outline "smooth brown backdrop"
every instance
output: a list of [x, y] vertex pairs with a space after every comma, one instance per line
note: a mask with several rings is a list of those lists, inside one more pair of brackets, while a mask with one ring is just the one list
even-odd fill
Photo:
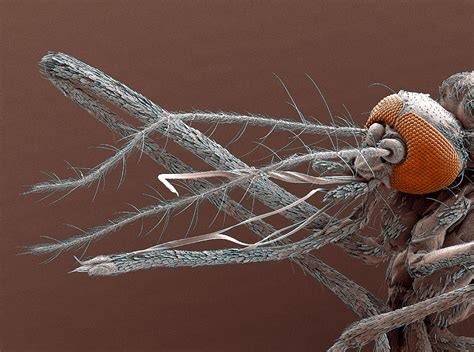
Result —
[[[66, 52], [100, 68], [170, 110], [202, 109], [260, 113], [272, 116], [297, 116], [285, 102], [289, 99], [272, 74], [281, 76], [305, 112], [329, 123], [325, 108], [304, 74], [309, 73], [321, 87], [334, 112], [341, 112], [344, 103], [360, 124], [366, 118], [364, 114], [388, 91], [380, 87], [367, 88], [370, 83], [382, 82], [396, 89], [420, 91], [436, 95], [440, 81], [455, 72], [473, 69], [472, 1], [357, 1], [4, 1], [0, 8], [1, 30], [1, 226], [0, 351], [321, 351], [330, 346], [345, 326], [358, 318], [326, 289], [288, 262], [236, 266], [154, 270], [110, 278], [93, 279], [66, 273], [76, 266], [71, 253], [66, 253], [48, 265], [40, 265], [42, 258], [18, 255], [22, 246], [38, 243], [45, 234], [61, 238], [78, 232], [62, 225], [67, 223], [85, 228], [103, 223], [116, 212], [128, 209], [126, 203], [142, 206], [153, 202], [142, 195], [148, 183], [167, 193], [155, 178], [163, 170], [146, 159], [131, 158], [125, 184], [116, 192], [119, 170], [108, 176], [106, 189], [92, 203], [93, 189], [78, 191], [58, 203], [38, 202], [40, 195], [20, 196], [27, 186], [46, 178], [39, 171], [54, 171], [63, 177], [70, 176], [63, 159], [79, 166], [92, 166], [111, 154], [88, 147], [115, 141], [111, 133], [62, 96], [38, 74], [37, 61], [49, 50]], [[385, 299], [384, 266], [368, 267], [329, 246], [317, 255], [359, 283]], [[140, 226], [133, 225], [90, 247], [87, 256], [141, 248], [157, 242], [159, 232], [145, 238], [136, 236]], [[187, 228], [192, 211], [172, 220], [164, 238], [179, 236]], [[202, 208], [194, 234], [204, 233], [216, 210], [209, 206]], [[251, 146], [251, 140], [263, 134], [262, 130], [246, 134], [231, 150], [238, 153]], [[237, 128], [219, 128], [214, 135], [218, 141], [228, 141]], [[472, 319], [457, 327], [458, 333], [472, 334], [474, 324]], [[287, 139], [276, 134], [272, 138], [273, 145], [283, 144]], [[196, 159], [184, 152], [182, 158], [191, 163]], [[193, 162], [202, 169], [204, 164]]]

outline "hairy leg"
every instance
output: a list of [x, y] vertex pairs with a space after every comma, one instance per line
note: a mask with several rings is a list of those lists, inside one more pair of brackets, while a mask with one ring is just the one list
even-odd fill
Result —
[[386, 333], [396, 328], [410, 324], [420, 320], [430, 314], [441, 311], [470, 300], [474, 300], [474, 285], [467, 285], [467, 286], [409, 306], [362, 320], [354, 324], [346, 330], [329, 350], [333, 352], [340, 351], [344, 351], [347, 349], [360, 347], [372, 341], [382, 333]]
[[430, 333], [429, 337], [432, 345], [433, 351], [440, 352], [451, 352], [466, 351], [470, 351], [474, 350], [474, 337], [470, 337], [456, 336], [447, 329], [442, 329], [434, 328]]

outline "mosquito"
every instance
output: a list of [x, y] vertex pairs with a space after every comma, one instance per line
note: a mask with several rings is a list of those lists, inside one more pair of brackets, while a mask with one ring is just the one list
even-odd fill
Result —
[[[171, 212], [208, 201], [237, 222], [217, 231], [186, 237], [130, 252], [101, 255], [86, 260], [77, 259], [79, 266], [72, 271], [95, 276], [121, 275], [133, 271], [167, 267], [216, 265], [291, 260], [330, 290], [362, 319], [345, 329], [328, 351], [343, 351], [375, 342], [376, 351], [441, 351], [474, 350], [474, 338], [457, 336], [449, 331], [449, 327], [466, 319], [474, 312], [474, 218], [472, 210], [474, 202], [473, 168], [474, 144], [474, 72], [456, 73], [441, 83], [439, 99], [417, 92], [399, 91], [383, 98], [372, 110], [365, 126], [312, 123], [294, 105], [302, 121], [247, 114], [201, 112], [170, 112], [99, 70], [65, 54], [50, 52], [40, 60], [41, 73], [62, 93], [123, 139], [120, 147], [109, 147], [115, 154], [87, 172], [75, 167], [76, 177], [64, 179], [57, 177], [35, 185], [26, 193], [69, 193], [101, 182], [111, 170], [122, 164], [122, 183], [127, 159], [135, 150], [148, 156], [169, 171], [156, 177], [175, 197], [140, 209], [68, 238], [27, 247], [29, 253], [55, 257], [69, 250], [84, 248], [129, 224], [154, 216], [161, 216], [167, 222]], [[296, 140], [303, 134], [319, 135], [333, 143], [331, 149], [306, 147], [305, 151], [262, 166], [248, 165], [201, 131], [190, 126], [191, 122], [267, 127], [274, 131], [290, 132]], [[370, 264], [387, 263], [388, 302], [383, 302], [371, 293], [314, 256], [316, 250], [328, 244], [338, 245], [348, 254]], [[167, 150], [164, 140], [171, 140], [208, 164], [213, 171], [195, 170]], [[229, 192], [238, 187], [272, 210], [257, 215], [241, 202], [232, 198]], [[216, 240], [228, 242], [231, 247], [215, 250], [192, 250], [193, 244]], [[297, 196], [279, 185], [292, 183], [307, 184], [311, 189], [303, 196]], [[233, 234], [240, 225], [249, 228], [259, 239], [246, 243]], [[111, 104], [142, 123], [141, 127], [133, 127], [105, 104]], [[266, 218], [278, 215], [290, 221], [290, 225], [275, 229]], [[377, 236], [367, 236], [368, 224], [380, 218]], [[317, 207], [308, 201], [318, 195], [323, 197]], [[178, 183], [185, 186], [186, 194], [181, 194], [176, 187]], [[352, 146], [347, 143], [347, 137], [354, 141]], [[308, 172], [299, 171], [305, 165]]]

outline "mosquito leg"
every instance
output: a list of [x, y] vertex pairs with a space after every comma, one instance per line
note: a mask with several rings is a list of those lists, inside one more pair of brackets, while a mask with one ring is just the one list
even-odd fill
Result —
[[[365, 318], [387, 312], [390, 310], [387, 306], [371, 293], [355, 283], [345, 276], [341, 274], [325, 263], [313, 256], [308, 255], [298, 257], [300, 265], [304, 268], [317, 280], [323, 284], [344, 302], [360, 317]], [[376, 351], [390, 351], [390, 346], [386, 334], [382, 334], [376, 341]]]
[[407, 269], [411, 276], [415, 277], [419, 277], [431, 274], [435, 271], [455, 265], [472, 265], [474, 262], [474, 242], [467, 243], [443, 248], [446, 236], [449, 231], [468, 216], [474, 203], [474, 184], [466, 184], [456, 197], [451, 197], [441, 204], [430, 214], [419, 221], [412, 230], [412, 237], [408, 247], [407, 265]]
[[456, 336], [447, 329], [443, 329], [435, 328], [431, 332], [429, 337], [432, 345], [433, 351], [438, 352], [447, 352], [470, 351], [474, 350], [474, 337], [470, 337]]
[[474, 242], [471, 243], [461, 244], [454, 246], [447, 247], [424, 254], [409, 259], [409, 272], [414, 277], [422, 277], [433, 273], [433, 272], [454, 266], [463, 266], [470, 267], [474, 266]]
[[474, 300], [474, 285], [469, 285], [464, 287], [418, 303], [362, 320], [354, 324], [345, 331], [328, 351], [336, 352], [337, 351], [344, 351], [350, 348], [358, 348], [372, 341], [382, 334], [402, 326], [410, 324], [422, 319], [428, 315], [441, 311], [470, 300]]
[[[437, 271], [430, 275], [425, 277], [415, 279], [413, 286], [416, 293], [420, 300], [467, 285], [474, 281], [474, 265], [459, 265]], [[438, 326], [442, 328], [458, 323], [466, 319], [474, 313], [474, 302], [470, 302], [450, 309], [432, 316], [428, 317], [432, 326]], [[466, 218], [454, 230], [447, 235], [444, 243], [444, 247], [449, 248], [453, 246], [474, 242], [474, 233], [472, 229], [474, 225], [474, 213], [470, 212]]]
[[425, 323], [422, 320], [409, 324], [402, 328], [403, 332], [403, 339], [401, 345], [397, 347], [402, 351], [416, 351], [431, 352], [432, 350], [431, 344]]

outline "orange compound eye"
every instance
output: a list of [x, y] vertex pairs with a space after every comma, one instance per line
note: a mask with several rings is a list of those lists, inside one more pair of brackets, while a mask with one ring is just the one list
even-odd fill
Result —
[[402, 109], [403, 109], [404, 103], [401, 97], [397, 94], [393, 94], [382, 99], [372, 110], [368, 120], [365, 126], [367, 128], [371, 125], [376, 122], [383, 122], [392, 127], [394, 127], [398, 116]]
[[394, 166], [391, 177], [391, 185], [393, 189], [406, 193], [415, 194], [425, 194], [437, 191], [447, 187], [453, 183], [462, 170], [463, 162], [454, 145], [439, 131], [426, 120], [409, 109], [404, 109], [405, 103], [401, 96], [395, 93], [381, 100], [373, 109], [367, 122], [366, 127], [376, 122], [382, 122], [396, 129], [401, 136], [407, 146], [407, 156], [400, 164]]

